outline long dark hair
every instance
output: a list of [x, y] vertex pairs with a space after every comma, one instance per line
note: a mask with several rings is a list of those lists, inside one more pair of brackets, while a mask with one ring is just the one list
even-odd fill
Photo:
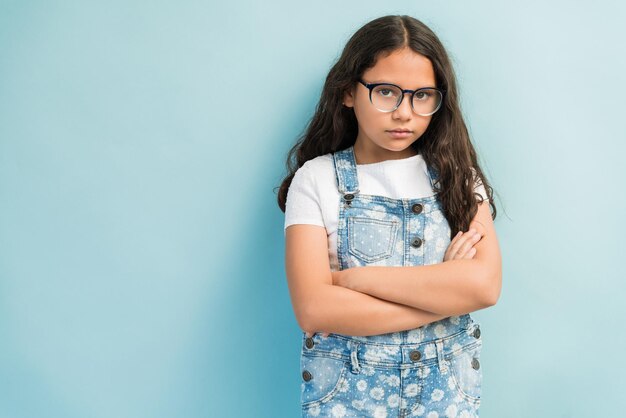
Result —
[[478, 208], [478, 203], [483, 201], [482, 196], [473, 190], [474, 180], [483, 184], [487, 192], [493, 220], [497, 216], [492, 189], [478, 164], [476, 152], [470, 140], [468, 131], [460, 110], [456, 80], [452, 65], [444, 47], [436, 35], [421, 21], [406, 15], [388, 15], [371, 21], [356, 31], [347, 43], [340, 57], [327, 75], [318, 105], [304, 133], [288, 153], [286, 163], [288, 174], [281, 183], [278, 193], [278, 205], [284, 213], [288, 189], [295, 173], [305, 162], [319, 156], [347, 148], [355, 143], [358, 132], [358, 126], [353, 108], [342, 105], [345, 92], [349, 91], [366, 70], [374, 66], [378, 58], [406, 47], [430, 60], [434, 69], [437, 87], [447, 90], [441, 108], [434, 114], [425, 133], [411, 145], [438, 174], [438, 181], [435, 186], [435, 192], [451, 228], [451, 238], [460, 230], [466, 231]]

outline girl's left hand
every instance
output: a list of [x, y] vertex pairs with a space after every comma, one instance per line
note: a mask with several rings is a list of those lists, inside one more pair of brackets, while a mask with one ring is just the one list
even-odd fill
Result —
[[475, 244], [479, 242], [483, 235], [473, 226], [469, 231], [465, 232], [459, 231], [456, 236], [454, 236], [446, 250], [443, 261], [444, 262], [457, 259], [472, 259], [476, 252]]

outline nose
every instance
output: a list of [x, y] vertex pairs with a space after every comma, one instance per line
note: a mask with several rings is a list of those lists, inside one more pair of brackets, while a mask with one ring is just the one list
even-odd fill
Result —
[[[413, 113], [410, 102], [411, 98], [411, 93], [406, 93], [397, 109], [396, 108], [392, 114], [394, 119], [409, 120], [411, 119]], [[408, 97], [405, 96], [408, 94]]]

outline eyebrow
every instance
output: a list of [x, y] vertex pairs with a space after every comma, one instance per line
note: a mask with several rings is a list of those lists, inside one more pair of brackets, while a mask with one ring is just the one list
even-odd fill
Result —
[[[393, 82], [385, 80], [379, 79], [372, 81], [369, 83], [376, 84], [381, 83], [390, 84], [394, 84], [400, 86], [398, 83]], [[433, 85], [429, 85], [427, 86], [420, 87], [417, 89], [422, 88], [437, 88], [437, 87]]]

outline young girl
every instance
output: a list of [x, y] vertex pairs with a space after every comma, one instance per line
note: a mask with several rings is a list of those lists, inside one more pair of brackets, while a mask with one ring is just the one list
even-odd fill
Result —
[[480, 359], [482, 343], [480, 325], [469, 313], [496, 304], [501, 288], [501, 258], [493, 222], [496, 213], [492, 190], [480, 168], [459, 107], [457, 87], [452, 66], [440, 39], [425, 25], [411, 16], [385, 16], [369, 22], [353, 35], [327, 77], [318, 106], [306, 132], [288, 154], [289, 175], [283, 180], [278, 197], [279, 205], [285, 213], [286, 273], [295, 316], [303, 331], [301, 361], [301, 408], [303, 417], [477, 417], [481, 396], [482, 369]]

